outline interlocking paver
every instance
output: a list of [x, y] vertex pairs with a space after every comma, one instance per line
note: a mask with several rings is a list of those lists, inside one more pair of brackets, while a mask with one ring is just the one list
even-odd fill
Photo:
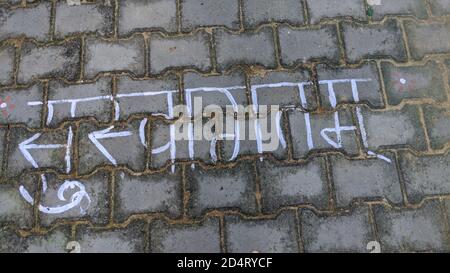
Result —
[[[133, 176], [123, 172], [119, 172], [116, 176], [116, 189], [118, 196], [115, 203], [116, 207], [116, 214], [120, 220], [125, 220], [130, 214], [159, 213], [166, 213], [174, 217], [181, 215], [182, 205], [181, 177], [179, 173], [164, 175], [158, 174], [143, 176]], [[128, 198], [133, 195], [132, 199]]]
[[74, 1], [0, 0], [0, 252], [310, 252], [376, 252], [380, 242], [382, 252], [448, 252], [450, 208], [448, 179], [450, 138], [450, 53], [448, 16], [450, 4], [448, 0], [400, 0], [395, 1], [343, 0], [180, 0]]
[[365, 9], [363, 0], [308, 0], [307, 3], [310, 16], [311, 20], [311, 23], [319, 23], [321, 20], [326, 19], [347, 17], [351, 17], [358, 20], [362, 20], [366, 19]]
[[247, 0], [243, 2], [243, 10], [245, 23], [246, 27], [255, 27], [259, 25], [264, 23], [277, 22], [288, 22], [295, 25], [302, 24], [304, 23], [303, 6], [301, 1], [291, 0], [278, 0], [277, 5], [273, 5], [273, 2], [269, 0]]
[[151, 223], [150, 230], [150, 251], [157, 253], [181, 253], [217, 253], [221, 251], [220, 246], [219, 219], [214, 217], [211, 217], [198, 224], [182, 225], [183, 224], [173, 225], [169, 225], [162, 221], [158, 221]]
[[382, 20], [385, 16], [400, 15], [411, 15], [417, 17], [415, 18], [423, 19], [427, 18], [427, 13], [425, 1], [419, 0], [399, 0], [395, 1], [386, 1], [379, 5], [372, 5], [373, 13], [373, 18], [377, 20]]
[[77, 229], [77, 234], [76, 238], [79, 243], [81, 253], [141, 253], [145, 252], [145, 241], [146, 233], [145, 229], [146, 225], [141, 222], [133, 222], [126, 227], [126, 228], [110, 230], [97, 230], [93, 228], [83, 226]]
[[369, 213], [367, 207], [358, 207], [347, 213], [342, 213], [338, 215], [317, 215], [309, 210], [301, 210], [301, 230], [305, 252], [367, 252], [366, 245], [374, 239], [369, 219]]
[[73, 40], [67, 41], [62, 44], [45, 47], [40, 47], [33, 43], [26, 43], [22, 45], [20, 61], [18, 71], [18, 82], [23, 83], [27, 83], [33, 79], [59, 77], [71, 81], [75, 80], [79, 77], [80, 71], [80, 63], [81, 45], [80, 40]]
[[173, 32], [177, 30], [176, 22], [176, 0], [159, 0], [155, 1], [137, 0], [132, 1], [120, 1], [119, 14], [119, 33], [122, 35], [147, 29], [161, 29], [169, 32]]
[[216, 52], [218, 65], [221, 70], [225, 70], [234, 65], [261, 65], [267, 67], [276, 67], [275, 50], [273, 39], [273, 34], [271, 28], [266, 27], [255, 33], [249, 32], [237, 35], [238, 34], [232, 34], [225, 30], [218, 30], [215, 34]]
[[434, 107], [430, 105], [424, 106], [424, 116], [426, 125], [428, 132], [428, 134], [432, 148], [436, 149], [440, 149], [444, 148], [446, 144], [450, 142], [450, 109], [446, 108], [442, 108]]
[[411, 21], [407, 21], [405, 24], [405, 30], [407, 34], [409, 47], [411, 52], [412, 57], [416, 59], [420, 59], [429, 54], [442, 53], [448, 52], [450, 49], [450, 45], [448, 42], [450, 39], [450, 28], [448, 23], [422, 24]]
[[274, 211], [284, 206], [291, 205], [311, 204], [319, 208], [326, 208], [328, 204], [328, 197], [329, 192], [327, 180], [325, 163], [323, 158], [314, 158], [308, 164], [294, 165], [284, 165], [266, 160], [258, 163], [259, 178], [261, 186], [263, 209], [265, 211]]
[[431, 98], [437, 102], [443, 102], [447, 100], [446, 90], [444, 84], [443, 75], [439, 65], [434, 62], [429, 62], [423, 66], [417, 66], [397, 67], [390, 63], [382, 63], [382, 70], [389, 103], [395, 105], [399, 104], [402, 100], [409, 99]]
[[338, 62], [340, 55], [337, 34], [337, 30], [335, 25], [325, 25], [316, 30], [307, 29], [295, 29], [285, 26], [279, 28], [279, 33], [281, 56], [282, 63], [291, 66], [298, 62], [308, 62], [316, 60], [324, 61], [328, 61], [336, 63]]
[[254, 213], [256, 209], [256, 198], [255, 193], [256, 189], [255, 178], [252, 174], [252, 166], [247, 163], [242, 163], [236, 168], [225, 173], [225, 170], [203, 170], [197, 167], [195, 170], [189, 170], [187, 177], [189, 181], [190, 201], [189, 213], [193, 215], [199, 215], [208, 210], [223, 208], [231, 208], [240, 210], [249, 213]]
[[66, 246], [70, 239], [70, 230], [67, 228], [59, 228], [55, 229], [44, 235], [33, 235], [26, 237], [21, 237], [11, 228], [4, 227], [0, 229], [0, 240], [3, 242], [0, 246], [0, 252], [3, 253], [9, 252], [24, 253], [67, 253]]
[[[401, 203], [403, 200], [396, 167], [395, 163], [391, 163], [380, 160], [376, 158], [363, 160], [348, 160], [341, 156], [333, 156], [331, 160], [332, 172], [337, 204], [344, 207], [350, 205], [352, 201], [367, 199], [371, 198], [378, 199], [386, 199], [394, 203]], [[385, 154], [385, 156], [392, 158], [392, 155]]]
[[79, 33], [88, 33], [92, 32], [101, 35], [111, 35], [113, 31], [113, 27], [114, 5], [108, 6], [101, 4], [94, 4], [75, 6], [69, 6], [63, 1], [59, 1], [56, 6], [55, 27], [55, 31], [57, 36], [62, 38], [68, 35]]
[[438, 202], [434, 201], [428, 201], [422, 208], [415, 210], [396, 210], [381, 206], [375, 208], [374, 213], [381, 245], [381, 251], [386, 252], [409, 252], [414, 251], [423, 252], [428, 251], [439, 252], [446, 251], [446, 234], [440, 206]]
[[184, 0], [181, 3], [181, 23], [184, 31], [188, 31], [200, 27], [223, 26], [233, 29], [239, 29], [240, 24], [239, 13], [239, 0]]
[[24, 36], [36, 39], [41, 41], [49, 39], [50, 35], [50, 28], [51, 2], [43, 2], [35, 7], [14, 9], [0, 8], [0, 40]]
[[250, 253], [256, 251], [262, 253], [273, 253], [280, 252], [285, 253], [292, 252], [294, 253], [299, 251], [298, 247], [296, 229], [295, 217], [293, 212], [285, 212], [274, 219], [260, 220], [244, 220], [235, 216], [226, 218], [225, 235], [227, 242], [227, 250], [232, 253]]
[[375, 25], [371, 26], [367, 25], [352, 23], [343, 25], [343, 35], [347, 58], [352, 63], [360, 61], [361, 59], [374, 58], [384, 58], [382, 57], [392, 58], [398, 61], [404, 61], [406, 58], [406, 50], [403, 45], [401, 28], [396, 20], [390, 20], [381, 25]]
[[92, 78], [101, 72], [124, 71], [130, 72], [136, 75], [141, 75], [145, 73], [145, 65], [144, 38], [141, 36], [134, 36], [129, 40], [123, 40], [116, 42], [109, 42], [91, 38], [86, 41], [86, 48], [85, 73], [88, 78]]
[[158, 74], [169, 68], [196, 68], [204, 72], [210, 70], [211, 64], [209, 43], [210, 37], [207, 33], [201, 31], [194, 34], [185, 36], [171, 37], [163, 37], [157, 34], [153, 35], [150, 39], [150, 53], [149, 57], [150, 61], [150, 72], [153, 74]]

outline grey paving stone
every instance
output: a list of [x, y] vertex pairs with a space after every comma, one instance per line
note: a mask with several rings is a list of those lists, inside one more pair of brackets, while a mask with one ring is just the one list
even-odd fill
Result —
[[29, 102], [42, 102], [44, 95], [42, 85], [35, 85], [24, 89], [7, 89], [2, 91], [0, 97], [4, 107], [0, 116], [0, 124], [9, 124], [18, 123], [25, 124], [27, 127], [32, 128], [40, 127], [41, 121], [41, 115], [42, 105], [40, 104], [32, 106], [28, 105]]
[[326, 173], [326, 169], [323, 158], [313, 158], [309, 163], [298, 165], [285, 165], [277, 163], [273, 161], [264, 160], [263, 162], [258, 162], [258, 168], [262, 194], [262, 205], [264, 211], [274, 211], [284, 206], [291, 205], [296, 205], [309, 203], [318, 208], [326, 208], [328, 204], [328, 195], [329, 191], [327, 183]]
[[214, 169], [206, 170], [202, 169], [198, 166], [193, 170], [189, 169], [186, 175], [189, 182], [190, 201], [188, 214], [195, 216], [199, 216], [205, 214], [208, 210], [230, 208], [237, 209], [247, 213], [254, 213], [256, 209], [255, 184], [254, 169], [251, 164], [244, 162], [232, 169]]
[[177, 13], [176, 0], [157, 0], [155, 1], [139, 0], [133, 1], [120, 1], [119, 14], [119, 32], [121, 35], [125, 35], [131, 32], [138, 31], [156, 29], [161, 29], [169, 32], [173, 32], [177, 31], [177, 21], [176, 16]]
[[80, 243], [80, 249], [81, 253], [141, 253], [145, 252], [146, 232], [146, 225], [141, 222], [131, 222], [126, 228], [107, 230], [97, 229], [83, 226], [77, 229], [76, 241]]
[[369, 213], [367, 207], [358, 207], [347, 213], [342, 213], [334, 216], [330, 215], [317, 216], [311, 210], [302, 210], [301, 215], [301, 230], [305, 252], [368, 252], [366, 248], [367, 243], [374, 240], [369, 219]]
[[382, 62], [382, 68], [389, 104], [394, 105], [398, 105], [403, 99], [415, 99], [430, 98], [439, 103], [447, 101], [447, 97], [442, 72], [438, 65], [434, 62], [429, 62], [423, 66], [419, 66], [397, 67], [390, 63]]
[[446, 194], [450, 193], [450, 186], [448, 182], [448, 179], [450, 172], [448, 167], [450, 162], [450, 155], [446, 154], [433, 156], [416, 156], [406, 151], [400, 153], [400, 159], [399, 159], [407, 193], [410, 202], [418, 203], [425, 197], [431, 195]]
[[169, 68], [196, 68], [203, 72], [209, 71], [211, 67], [210, 51], [209, 46], [209, 41], [210, 37], [206, 32], [201, 31], [191, 35], [172, 37], [162, 37], [161, 35], [157, 34], [152, 35], [150, 39], [150, 52], [149, 56], [150, 60], [150, 73], [155, 74], [160, 73]]
[[182, 197], [181, 186], [182, 182], [180, 173], [159, 174], [140, 176], [133, 176], [123, 172], [119, 172], [116, 177], [116, 193], [117, 193], [115, 205], [116, 207], [115, 211], [118, 219], [125, 221], [131, 214], [158, 213], [164, 213], [174, 218], [180, 215], [182, 210]]
[[338, 206], [345, 207], [350, 205], [352, 201], [374, 199], [386, 199], [393, 203], [400, 204], [403, 200], [395, 162], [391, 154], [383, 154], [393, 161], [390, 163], [376, 158], [361, 160], [347, 160], [344, 156], [340, 155], [332, 156], [331, 162], [333, 179], [337, 202]]
[[[50, 174], [46, 175], [47, 186], [47, 190], [41, 193], [41, 198], [39, 204], [44, 207], [40, 213], [40, 217], [41, 225], [48, 227], [62, 220], [74, 221], [81, 220], [87, 220], [95, 224], [107, 224], [110, 210], [109, 197], [109, 177], [108, 173], [100, 171], [90, 178], [78, 180], [79, 179], [65, 180], [59, 179], [55, 176]], [[54, 214], [45, 212], [50, 208], [62, 207], [70, 203], [75, 193], [84, 191], [88, 194], [83, 196], [77, 205], [70, 209], [61, 213]], [[58, 195], [60, 190], [64, 189], [66, 186], [67, 190], [63, 193], [66, 200], [61, 200]], [[66, 184], [73, 181], [81, 183], [71, 187]]]
[[65, 253], [69, 250], [66, 250], [67, 243], [70, 241], [70, 231], [68, 228], [60, 227], [55, 229], [44, 235], [33, 235], [26, 237], [20, 237], [13, 229], [9, 228], [0, 228], [0, 253]]
[[223, 26], [233, 29], [239, 29], [240, 24], [239, 20], [239, 5], [238, 0], [183, 0], [181, 3], [181, 22], [183, 31], [188, 31], [200, 27]]
[[294, 213], [292, 212], [284, 212], [274, 219], [260, 220], [245, 220], [236, 216], [230, 216], [225, 219], [225, 234], [227, 249], [228, 252], [233, 253], [250, 253], [257, 251], [260, 253], [294, 253], [299, 252], [297, 240], [297, 230]]
[[70, 40], [59, 45], [55, 45], [46, 47], [39, 47], [32, 43], [25, 43], [22, 47], [21, 55], [18, 73], [18, 81], [21, 83], [26, 83], [33, 79], [40, 78], [60, 77], [70, 81], [76, 80], [79, 76], [80, 70], [80, 59], [81, 45], [79, 40]]
[[14, 71], [15, 49], [14, 47], [8, 46], [0, 48], [0, 85], [7, 85], [12, 83], [13, 75]]
[[437, 16], [445, 15], [450, 13], [450, 1], [448, 0], [436, 0], [428, 2], [430, 3], [431, 10], [434, 15], [439, 15]]
[[[335, 132], [326, 132], [336, 128], [335, 117], [338, 116], [339, 122], [341, 127], [348, 126], [348, 127], [355, 126], [355, 124], [352, 120], [351, 112], [348, 110], [341, 110], [336, 113], [305, 113], [295, 110], [289, 112], [289, 123], [295, 158], [303, 158], [307, 155], [309, 151], [331, 149], [338, 150], [351, 155], [358, 154], [358, 139], [356, 135], [356, 130], [347, 130], [341, 131], [341, 145], [339, 145], [339, 140]], [[327, 136], [335, 144], [332, 144], [323, 137], [323, 134]], [[308, 136], [308, 122], [310, 125], [310, 133]]]
[[385, 16], [390, 15], [411, 15], [417, 17], [415, 18], [423, 19], [427, 18], [427, 12], [426, 8], [425, 1], [419, 0], [398, 0], [394, 1], [386, 1], [379, 5], [372, 5], [373, 13], [372, 19], [373, 18], [376, 20], [382, 20]]
[[43, 2], [36, 7], [12, 9], [0, 8], [0, 40], [22, 36], [33, 38], [39, 40], [46, 40], [49, 38], [50, 26], [51, 6], [51, 2]]
[[[48, 102], [53, 112], [51, 116], [47, 113], [46, 122], [47, 125], [56, 126], [61, 122], [68, 119], [82, 117], [92, 117], [101, 122], [108, 122], [111, 118], [113, 114], [113, 105], [110, 98], [112, 96], [111, 83], [111, 78], [100, 78], [95, 83], [91, 83], [72, 85], [65, 84], [61, 81], [50, 81], [49, 87]], [[74, 108], [71, 108], [73, 103], [75, 103], [75, 111], [73, 117], [71, 112]]]
[[[208, 119], [204, 119], [192, 125], [193, 131], [192, 136], [189, 135], [188, 126], [190, 119], [181, 121], [181, 119], [172, 123], [156, 122], [152, 123], [151, 142], [152, 152], [151, 163], [151, 167], [157, 168], [161, 167], [170, 162], [190, 160], [199, 160], [208, 163], [213, 163], [213, 159], [210, 152], [211, 140], [204, 138], [202, 124], [204, 127]], [[171, 133], [171, 125], [174, 125], [174, 134]], [[202, 129], [202, 133], [197, 134], [197, 128]], [[171, 146], [171, 135], [175, 141]], [[157, 151], [164, 147], [167, 147], [162, 151]], [[180, 126], [175, 125], [179, 122]], [[195, 136], [198, 134], [199, 138]]]
[[215, 32], [216, 52], [217, 62], [220, 70], [225, 70], [234, 65], [261, 65], [270, 68], [276, 66], [275, 51], [273, 40], [273, 34], [271, 28], [265, 27], [256, 32], [246, 32], [239, 34], [234, 34], [230, 33], [225, 30], [218, 30]]
[[307, 3], [312, 24], [319, 23], [323, 19], [332, 18], [347, 17], [351, 17], [355, 19], [362, 20], [366, 19], [364, 0], [308, 0]]
[[392, 146], [411, 147], [416, 150], [420, 151], [426, 149], [426, 143], [423, 129], [420, 123], [419, 113], [417, 107], [412, 105], [408, 105], [399, 110], [386, 111], [384, 112], [371, 111], [366, 107], [362, 108], [363, 123], [367, 134], [368, 146], [373, 151], [383, 147], [387, 148]]
[[291, 66], [299, 62], [304, 63], [314, 61], [326, 61], [336, 63], [339, 61], [340, 53], [338, 43], [336, 25], [325, 25], [317, 29], [294, 29], [287, 26], [283, 26], [279, 28], [279, 35], [281, 51], [281, 60], [283, 64]]
[[[125, 125], [112, 127], [97, 127], [90, 123], [84, 123], [80, 126], [79, 133], [79, 144], [78, 148], [79, 158], [79, 173], [89, 173], [97, 167], [101, 165], [126, 165], [134, 171], [141, 171], [145, 168], [146, 162], [146, 148], [143, 144], [146, 140], [142, 141], [142, 139], [139, 131], [141, 120], [134, 120]], [[97, 141], [101, 144], [96, 146], [91, 139], [94, 139], [94, 132], [97, 132]], [[109, 158], [99, 150], [101, 145], [112, 158]], [[121, 133], [126, 135], [114, 137], [116, 135], [108, 136], [117, 133]]]
[[[207, 106], [212, 105], [220, 106], [225, 113], [227, 106], [233, 106], [232, 102], [220, 88], [225, 88], [231, 95], [237, 105], [245, 107], [248, 105], [247, 101], [245, 77], [244, 71], [238, 70], [226, 75], [210, 76], [205, 76], [195, 72], [189, 72], [184, 74], [184, 89], [187, 105], [191, 104], [192, 106], [193, 116], [200, 110]], [[195, 100], [199, 101], [201, 98], [202, 104], [201, 109], [195, 109]], [[191, 98], [189, 103], [187, 95]], [[218, 90], [210, 90], [216, 88]]]
[[[311, 110], [317, 108], [317, 102], [311, 81], [311, 76], [309, 72], [305, 70], [298, 70], [294, 72], [277, 72], [279, 71], [268, 72], [263, 75], [255, 75], [250, 77], [252, 101], [253, 104], [264, 105], [277, 105], [283, 108], [301, 107], [304, 109]], [[304, 94], [304, 101], [302, 101], [302, 97]]]
[[100, 35], [112, 35], [113, 29], [114, 5], [109, 6], [99, 3], [95, 4], [87, 4], [76, 6], [68, 6], [64, 0], [57, 3], [55, 21], [55, 32], [58, 37], [63, 37], [67, 35], [78, 33], [87, 33], [91, 32]]
[[[120, 120], [125, 120], [134, 114], [136, 114], [169, 115], [169, 96], [171, 97], [173, 106], [178, 105], [178, 80], [176, 76], [171, 75], [161, 79], [141, 80], [136, 80], [127, 76], [119, 77], [117, 81], [117, 93], [116, 100], [119, 104], [120, 116]], [[171, 95], [160, 91], [172, 91]]]
[[422, 59], [425, 55], [437, 53], [445, 53], [450, 51], [450, 45], [448, 42], [450, 39], [450, 28], [449, 24], [440, 24], [436, 23], [432, 24], [418, 24], [412, 21], [405, 21], [405, 29], [407, 34], [408, 40], [408, 44], [410, 48], [411, 54], [414, 59]]
[[141, 75], [145, 73], [145, 60], [144, 39], [141, 35], [137, 35], [128, 40], [120, 40], [117, 42], [109, 42], [92, 38], [86, 40], [85, 74], [89, 79], [94, 77], [100, 72], [123, 71], [130, 72], [136, 75]]
[[[61, 173], [66, 173], [66, 146], [68, 142], [69, 127], [63, 128], [46, 132], [31, 132], [22, 128], [15, 128], [10, 131], [11, 136], [15, 136], [10, 139], [6, 173], [9, 177], [16, 176], [26, 170], [30, 170], [37, 167], [44, 168], [51, 168]], [[19, 145], [28, 140], [26, 147], [30, 144], [43, 145], [51, 145], [49, 144], [64, 145], [60, 147], [45, 149], [32, 147], [27, 149], [31, 156], [35, 162], [35, 165], [27, 159], [21, 151]]]
[[428, 201], [422, 208], [415, 210], [395, 210], [380, 206], [374, 208], [374, 212], [377, 226], [378, 234], [380, 240], [382, 252], [410, 252], [414, 251], [423, 252], [427, 251], [440, 252], [447, 251], [448, 247], [445, 242], [447, 234], [444, 228], [444, 219], [441, 219], [441, 209], [438, 201]]
[[255, 27], [263, 23], [276, 22], [288, 22], [295, 25], [302, 24], [304, 23], [303, 8], [301, 1], [291, 0], [278, 0], [276, 4], [269, 0], [244, 0], [243, 3], [244, 22], [247, 27]]
[[435, 107], [431, 105], [428, 105], [423, 108], [424, 110], [424, 116], [429, 138], [433, 149], [440, 149], [444, 148], [446, 144], [450, 142], [450, 109]]
[[[330, 97], [331, 91], [334, 91], [337, 105], [358, 102], [365, 102], [375, 108], [382, 108], [384, 105], [382, 97], [382, 93], [377, 66], [374, 62], [368, 62], [357, 68], [335, 68], [321, 64], [317, 66], [317, 72], [319, 84], [319, 88], [322, 106], [328, 109], [332, 109], [333, 107]], [[355, 96], [353, 95], [352, 80], [355, 80], [357, 92], [358, 95], [355, 101]], [[332, 89], [330, 91], [330, 85], [332, 85]]]
[[[277, 119], [277, 113], [272, 110], [267, 114], [267, 118], [265, 118], [266, 115], [261, 113], [261, 108], [258, 108], [260, 119], [257, 121], [255, 116], [247, 118], [239, 114], [236, 122], [239, 129], [239, 156], [262, 154], [271, 154], [278, 159], [287, 159], [287, 143], [286, 145], [287, 134], [284, 129], [287, 121], [283, 116], [282, 112], [278, 112], [280, 116], [279, 125], [278, 127], [276, 123]], [[222, 157], [229, 161], [231, 161], [234, 151], [236, 145], [234, 139], [227, 139], [223, 140], [223, 149], [221, 153]], [[231, 130], [224, 132], [229, 134]], [[259, 134], [259, 138], [258, 140], [257, 134]]]
[[[0, 183], [0, 225], [8, 225], [15, 226], [19, 228], [31, 228], [34, 223], [34, 218], [33, 205], [28, 203], [21, 195], [19, 191], [20, 186], [24, 186], [31, 189], [36, 187], [35, 177], [30, 175], [26, 175], [21, 177], [21, 182], [9, 181], [5, 183]], [[1, 240], [0, 246], [4, 243]]]
[[347, 58], [351, 63], [356, 63], [362, 59], [375, 58], [391, 58], [398, 61], [404, 61], [406, 58], [406, 52], [402, 40], [402, 33], [399, 24], [396, 20], [387, 20], [384, 24], [371, 26], [353, 23], [343, 23], [343, 31], [345, 47]]
[[150, 251], [156, 253], [217, 253], [221, 251], [220, 246], [220, 242], [219, 219], [214, 217], [208, 218], [202, 222], [194, 225], [180, 224], [170, 225], [162, 221], [158, 221], [151, 223], [150, 230]]

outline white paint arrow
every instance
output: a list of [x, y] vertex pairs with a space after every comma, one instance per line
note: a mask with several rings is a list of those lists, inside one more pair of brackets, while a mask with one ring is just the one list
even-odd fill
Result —
[[115, 159], [105, 148], [98, 140], [101, 139], [111, 138], [124, 137], [131, 136], [133, 132], [127, 131], [112, 133], [108, 133], [115, 127], [113, 126], [112, 126], [108, 128], [103, 130], [93, 132], [88, 135], [89, 138], [92, 142], [100, 151], [113, 165], [117, 165], [117, 161]]
[[65, 158], [66, 162], [66, 172], [70, 172], [71, 167], [70, 160], [71, 155], [70, 155], [73, 136], [72, 128], [69, 127], [68, 139], [66, 144], [34, 144], [32, 143], [40, 137], [42, 133], [37, 133], [30, 138], [26, 140], [19, 144], [19, 149], [27, 160], [27, 161], [31, 163], [34, 168], [39, 168], [39, 166], [30, 153], [29, 150], [36, 149], [51, 149], [66, 148], [66, 154]]

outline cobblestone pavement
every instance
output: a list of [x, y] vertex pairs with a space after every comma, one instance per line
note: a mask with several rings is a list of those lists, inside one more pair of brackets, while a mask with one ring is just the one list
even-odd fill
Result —
[[[450, 153], [450, 0], [382, 0], [380, 5], [371, 6], [364, 0], [115, 0], [71, 6], [62, 1], [0, 0], [0, 214], [0, 252], [67, 252], [72, 251], [93, 252], [365, 252], [379, 242], [382, 252], [445, 252], [450, 250]], [[219, 140], [212, 145], [209, 141], [173, 141], [172, 131], [176, 117], [171, 109], [174, 104], [190, 105], [196, 97], [223, 107], [232, 101], [242, 105], [280, 105], [277, 128], [281, 138], [279, 148], [270, 153], [261, 148], [261, 140], [249, 141]]]

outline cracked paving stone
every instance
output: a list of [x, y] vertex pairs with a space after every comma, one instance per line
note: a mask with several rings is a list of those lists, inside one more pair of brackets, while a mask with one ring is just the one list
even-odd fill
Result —
[[446, 154], [430, 156], [416, 156], [409, 152], [405, 151], [400, 153], [400, 157], [399, 160], [401, 167], [407, 195], [410, 202], [419, 203], [424, 197], [434, 195], [450, 193], [450, 186], [448, 182], [448, 179], [450, 172], [448, 167], [450, 162], [450, 155]]

